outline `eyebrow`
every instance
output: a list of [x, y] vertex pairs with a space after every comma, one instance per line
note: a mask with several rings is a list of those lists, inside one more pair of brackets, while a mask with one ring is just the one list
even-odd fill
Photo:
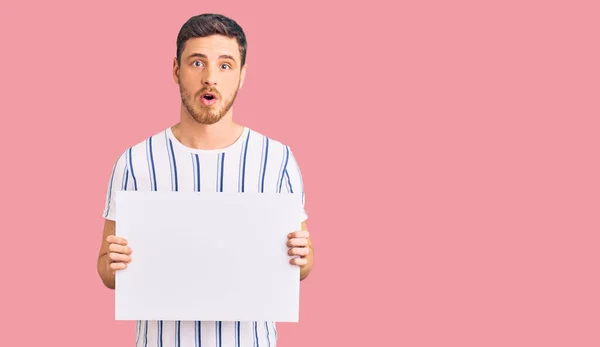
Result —
[[[200, 53], [192, 53], [188, 58], [188, 59], [196, 57], [199, 57], [207, 59], [209, 58], [204, 54]], [[234, 57], [230, 55], [221, 55], [220, 54], [219, 59], [229, 59], [235, 61], [236, 61]]]

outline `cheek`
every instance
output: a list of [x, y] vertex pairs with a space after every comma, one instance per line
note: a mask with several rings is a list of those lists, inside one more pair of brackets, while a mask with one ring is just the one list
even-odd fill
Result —
[[191, 71], [188, 69], [181, 69], [179, 72], [179, 77], [180, 83], [190, 87], [195, 85], [199, 85], [201, 80], [201, 76], [197, 72]]
[[232, 78], [228, 78], [225, 82], [224, 88], [225, 86], [230, 95], [234, 94], [239, 87], [240, 79], [236, 77]]
[[191, 89], [200, 85], [201, 84], [198, 78], [192, 75], [187, 74], [187, 75], [180, 76], [180, 83], [186, 87], [186, 88]]

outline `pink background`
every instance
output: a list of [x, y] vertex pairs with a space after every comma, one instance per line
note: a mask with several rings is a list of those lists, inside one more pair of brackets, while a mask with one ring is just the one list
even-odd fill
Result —
[[180, 1], [175, 5], [141, 2], [13, 1], [0, 4], [2, 160], [1, 323], [0, 346], [134, 346], [135, 322], [114, 322], [114, 295], [100, 283], [95, 267], [103, 222], [101, 216], [109, 174], [116, 157], [124, 148], [177, 121], [180, 95], [170, 75], [177, 31], [190, 16], [204, 12], [220, 12], [235, 18], [245, 29], [249, 40], [248, 77], [234, 110], [236, 120], [292, 146], [306, 182], [309, 225], [316, 248], [315, 270], [301, 287], [301, 323], [279, 325], [279, 346], [462, 346], [600, 346], [599, 217], [598, 119], [600, 115], [599, 10], [596, 1], [468, 1], [356, 2], [216, 2]]

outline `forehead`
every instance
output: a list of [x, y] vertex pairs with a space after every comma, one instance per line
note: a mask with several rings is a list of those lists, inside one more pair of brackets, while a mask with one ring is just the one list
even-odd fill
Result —
[[182, 57], [185, 58], [193, 54], [198, 54], [198, 53], [206, 55], [210, 59], [217, 59], [222, 55], [230, 55], [239, 60], [240, 57], [239, 46], [235, 38], [231, 38], [221, 35], [211, 35], [213, 36], [191, 38], [186, 42], [185, 47], [182, 53]]

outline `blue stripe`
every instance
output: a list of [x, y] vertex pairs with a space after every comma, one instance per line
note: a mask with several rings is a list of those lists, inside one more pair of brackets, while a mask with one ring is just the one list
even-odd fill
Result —
[[153, 155], [152, 138], [151, 136], [148, 140], [149, 158], [149, 162], [151, 169], [150, 173], [151, 187], [152, 190], [155, 191], [157, 190], [156, 177], [155, 167]]
[[163, 332], [162, 334], [163, 328], [163, 323], [162, 321], [158, 321], [158, 347], [162, 347], [163, 343]]
[[176, 347], [180, 347], [180, 321], [176, 321], [176, 326], [175, 343]]
[[218, 158], [217, 173], [217, 191], [222, 192], [223, 192], [223, 181], [224, 167], [225, 153], [221, 153]]
[[171, 153], [169, 149], [169, 139], [166, 132], [165, 133], [165, 141], [166, 149], [169, 159], [169, 165], [171, 176], [171, 181], [172, 191], [174, 191], [174, 178], [173, 180], [174, 175], [172, 161], [172, 157]]
[[153, 166], [151, 162], [150, 147], [150, 143], [149, 145], [150, 139], [150, 138], [146, 140], [146, 155], [148, 167], [148, 171], [150, 180], [151, 190], [154, 190], [152, 186], [152, 174]]
[[196, 337], [195, 346], [197, 347], [201, 347], [201, 323], [200, 321], [196, 321], [195, 324], [195, 329]]
[[123, 190], [127, 190], [128, 183], [129, 171], [127, 165], [126, 168], [124, 172], [123, 186], [122, 188]]
[[144, 343], [144, 347], [147, 347], [148, 341], [148, 321], [145, 321], [145, 330]]
[[287, 185], [288, 192], [293, 193], [292, 185], [290, 179], [287, 168], [285, 172], [285, 173]]
[[217, 334], [217, 347], [221, 347], [222, 343], [222, 322], [218, 321], [216, 326]]
[[[244, 190], [244, 186], [243, 177], [240, 185], [240, 179], [244, 174], [242, 170], [242, 166], [241, 164], [243, 161], [244, 165], [243, 164], [244, 168], [243, 170], [245, 171], [245, 166], [246, 156], [245, 152], [241, 152], [243, 153], [243, 160], [241, 156], [240, 161], [240, 172], [238, 178], [238, 192], [243, 192]], [[234, 331], [235, 329], [234, 341], [236, 346], [239, 347], [240, 345], [240, 322], [238, 321], [239, 322], [235, 322]], [[222, 338], [219, 334], [219, 340]], [[246, 143], [246, 150], [247, 148], [247, 141]], [[219, 347], [221, 342], [219, 341]]]
[[259, 346], [258, 335], [257, 326], [257, 322], [254, 322], [254, 330], [255, 346], [257, 347]]
[[261, 184], [262, 184], [261, 190], [261, 194], [264, 190], [265, 186], [265, 177], [267, 173], [267, 161], [269, 158], [269, 138], [267, 138], [267, 144], [265, 148], [265, 162], [263, 170], [263, 175]]
[[239, 177], [238, 178], [239, 181], [241, 181], [241, 192], [245, 192], [245, 178], [246, 162], [247, 152], [250, 134], [250, 131], [248, 131], [248, 134], [246, 138], [245, 143], [244, 149], [242, 152], [243, 160], [241, 157], [240, 160], [240, 165], [241, 173]]
[[175, 156], [171, 139], [168, 139], [168, 144], [169, 148], [167, 149], [169, 152], [169, 158], [171, 163], [172, 181], [172, 190], [174, 191], [178, 191], [178, 183], [177, 168]]
[[221, 156], [222, 156], [221, 163], [221, 169], [220, 186], [220, 191], [223, 192], [223, 185], [224, 169], [225, 153], [222, 153]]
[[286, 145], [285, 150], [285, 156], [282, 164], [282, 168], [280, 172], [280, 177], [278, 183], [278, 192], [281, 192], [281, 189], [283, 181], [285, 170], [287, 169], [287, 165], [289, 153], [288, 147]]
[[267, 167], [268, 154], [269, 140], [265, 135], [265, 142], [264, 159], [261, 170], [262, 170], [261, 175], [262, 175], [260, 185], [260, 193], [264, 192], [264, 184], [266, 172], [266, 165]]
[[270, 343], [269, 332], [268, 324], [266, 321], [265, 324], [266, 334], [268, 345], [270, 347]]
[[129, 153], [128, 158], [129, 156], [129, 165], [132, 178], [134, 186], [134, 190], [138, 191], [137, 190], [137, 180], [136, 180], [133, 168], [132, 161], [132, 148], [129, 148], [128, 153]]
[[173, 145], [171, 140], [169, 140], [170, 149], [173, 162], [174, 176], [175, 189], [177, 192], [178, 188], [178, 176], [176, 160], [173, 148]]
[[200, 167], [200, 163], [198, 154], [195, 154], [196, 163], [196, 167], [197, 191], [201, 191], [201, 184]]

